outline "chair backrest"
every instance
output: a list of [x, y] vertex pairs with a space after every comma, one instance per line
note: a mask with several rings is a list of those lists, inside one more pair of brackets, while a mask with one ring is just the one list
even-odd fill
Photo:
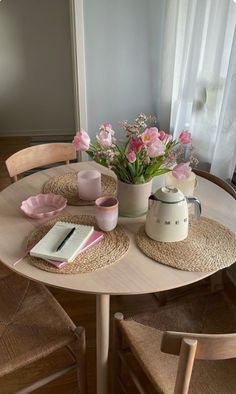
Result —
[[72, 143], [51, 143], [47, 144], [36, 145], [22, 150], [17, 152], [8, 158], [5, 163], [9, 174], [15, 182], [17, 179], [17, 175], [29, 170], [45, 165], [60, 162], [66, 162], [67, 165], [70, 160], [76, 159], [76, 149]]
[[194, 359], [209, 360], [220, 360], [234, 358], [236, 357], [236, 334], [200, 334], [176, 332], [164, 332], [162, 337], [161, 350], [162, 352], [180, 356], [179, 360], [174, 394], [187, 394], [188, 392], [193, 367], [194, 363]]
[[208, 172], [202, 170], [196, 169], [193, 170], [195, 174], [209, 180], [225, 190], [227, 192], [233, 197], [236, 199], [236, 191], [229, 183], [222, 179]]

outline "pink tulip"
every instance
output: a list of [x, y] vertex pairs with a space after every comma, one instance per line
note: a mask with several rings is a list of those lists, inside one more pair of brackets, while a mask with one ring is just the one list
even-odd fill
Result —
[[111, 147], [112, 143], [112, 136], [111, 132], [107, 131], [104, 129], [102, 129], [97, 137], [97, 139], [99, 143], [101, 146], [106, 148]]
[[113, 128], [111, 124], [109, 123], [104, 123], [103, 125], [105, 129], [113, 130]]
[[179, 142], [182, 144], [188, 144], [192, 142], [192, 140], [191, 133], [187, 131], [184, 130], [180, 133], [179, 138]]
[[130, 142], [129, 146], [129, 150], [132, 151], [139, 153], [141, 150], [143, 146], [143, 143], [141, 139], [139, 138], [135, 138], [135, 137], [131, 139]]
[[165, 148], [162, 142], [158, 139], [155, 142], [150, 145], [147, 146], [147, 153], [150, 158], [154, 158], [163, 155], [165, 152]]
[[181, 180], [181, 179], [185, 179], [188, 178], [191, 172], [191, 170], [190, 163], [188, 162], [186, 163], [182, 163], [178, 164], [173, 168], [172, 173], [174, 177]]
[[134, 151], [130, 151], [127, 155], [128, 156], [126, 156], [128, 160], [130, 163], [134, 163], [136, 160], [136, 155]]
[[166, 143], [166, 144], [172, 140], [172, 135], [169, 134], [164, 131], [160, 131], [159, 134], [159, 139], [165, 143]]
[[104, 130], [111, 133], [112, 137], [115, 133], [111, 124], [109, 123], [105, 123], [101, 125], [99, 130], [101, 131]]
[[74, 138], [73, 142], [77, 151], [84, 151], [88, 150], [90, 143], [90, 138], [89, 136], [85, 130], [82, 129], [78, 132], [77, 132]]
[[159, 134], [158, 129], [155, 127], [151, 127], [153, 128], [148, 128], [141, 134], [141, 138], [143, 142], [143, 144], [147, 145], [147, 146], [152, 144], [156, 141], [158, 140]]

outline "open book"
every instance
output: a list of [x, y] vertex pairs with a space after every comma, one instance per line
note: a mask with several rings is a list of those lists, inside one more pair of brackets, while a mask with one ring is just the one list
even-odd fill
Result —
[[[94, 232], [94, 227], [92, 226], [62, 222], [57, 222], [49, 231], [30, 251], [30, 255], [44, 259], [48, 259], [53, 260], [67, 262], [73, 261], [79, 252], [83, 247], [90, 236]], [[59, 246], [73, 228], [76, 228], [71, 235], [60, 249], [61, 250], [57, 250]]]

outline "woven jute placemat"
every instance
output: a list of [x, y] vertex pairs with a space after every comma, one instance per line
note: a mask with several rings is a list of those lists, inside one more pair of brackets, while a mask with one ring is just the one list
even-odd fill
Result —
[[[112, 231], [108, 232], [104, 232], [104, 239], [103, 239], [89, 249], [79, 255], [73, 262], [69, 263], [64, 267], [60, 269], [56, 268], [49, 263], [42, 259], [31, 256], [29, 255], [30, 263], [40, 269], [51, 272], [67, 274], [88, 273], [107, 267], [118, 261], [121, 257], [125, 255], [128, 250], [130, 242], [129, 238], [122, 226], [118, 226]], [[56, 219], [48, 221], [34, 231], [27, 240], [27, 248], [30, 249], [47, 233], [58, 220], [78, 224], [82, 224], [93, 225], [95, 229], [98, 229], [94, 217], [89, 215], [82, 215], [76, 216], [61, 216]]]
[[146, 235], [144, 225], [140, 228], [136, 236], [136, 240], [137, 244], [144, 254], [156, 261], [161, 263], [181, 270], [207, 272], [221, 269], [229, 266], [236, 261], [236, 236], [228, 229], [216, 221], [203, 217], [197, 221], [191, 214], [190, 218], [189, 233], [187, 239], [177, 242], [166, 243], [153, 240]]
[[[78, 190], [77, 173], [71, 172], [60, 176], [56, 176], [50, 179], [44, 184], [43, 189], [43, 193], [47, 193], [52, 192], [61, 195], [66, 198], [69, 205], [74, 205], [83, 206], [94, 205], [94, 201], [87, 201], [79, 199], [78, 194]], [[101, 177], [102, 191], [102, 195], [110, 195], [114, 196], [116, 193], [116, 181], [113, 177], [106, 175], [102, 174]]]

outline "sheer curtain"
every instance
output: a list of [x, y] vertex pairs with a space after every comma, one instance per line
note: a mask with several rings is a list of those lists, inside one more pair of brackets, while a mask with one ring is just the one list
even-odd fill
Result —
[[[234, 33], [236, 17], [236, 4], [231, 0], [179, 0], [175, 1], [165, 0], [166, 9], [165, 16], [162, 53], [161, 60], [161, 72], [162, 78], [166, 73], [166, 63], [168, 59], [168, 72], [170, 78], [167, 91], [163, 83], [160, 87], [160, 104], [158, 111], [170, 114], [170, 129], [176, 138], [182, 129], [191, 130], [193, 137], [193, 144], [199, 160], [210, 164], [212, 173], [226, 179], [231, 179], [233, 174], [236, 161], [236, 33]], [[172, 55], [164, 49], [168, 46], [170, 33], [172, 37]], [[159, 108], [165, 104], [165, 108]], [[175, 38], [173, 44], [173, 33]]]

